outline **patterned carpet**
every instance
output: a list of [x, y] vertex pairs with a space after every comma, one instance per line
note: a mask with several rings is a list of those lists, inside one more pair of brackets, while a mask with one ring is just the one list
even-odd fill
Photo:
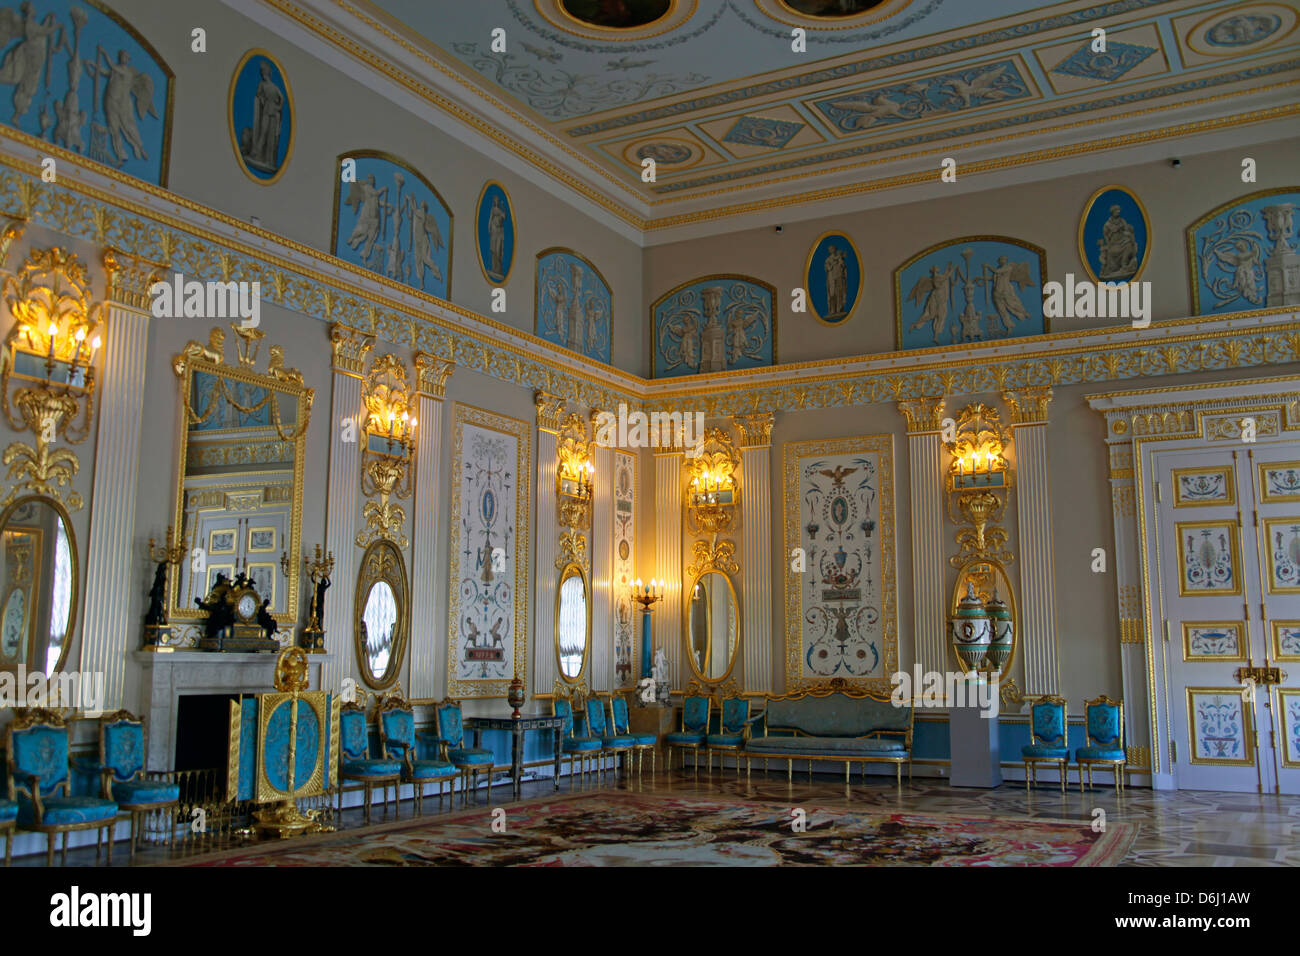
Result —
[[796, 832], [791, 806], [660, 794], [606, 791], [537, 799], [505, 806], [505, 833], [493, 832], [491, 807], [278, 843], [268, 843], [202, 856], [189, 866], [401, 866], [482, 865], [553, 866], [684, 865], [770, 866], [793, 865], [1038, 866], [1111, 866], [1122, 860], [1137, 838], [1137, 824], [1111, 823], [1102, 834], [1080, 821], [986, 817], [884, 810], [807, 807], [804, 832]]

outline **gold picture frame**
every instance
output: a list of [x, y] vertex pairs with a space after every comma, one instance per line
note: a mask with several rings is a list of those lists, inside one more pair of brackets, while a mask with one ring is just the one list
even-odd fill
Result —
[[1270, 594], [1291, 594], [1300, 593], [1300, 576], [1298, 574], [1294, 585], [1278, 585], [1275, 560], [1275, 549], [1273, 545], [1274, 527], [1287, 526], [1288, 531], [1292, 533], [1293, 539], [1300, 538], [1300, 515], [1291, 515], [1265, 519], [1263, 523], [1263, 548], [1266, 557], [1264, 563], [1267, 570], [1267, 589]]
[[[1300, 769], [1300, 730], [1288, 723], [1289, 705], [1292, 700], [1300, 701], [1300, 688], [1278, 688], [1278, 699], [1279, 727], [1283, 739], [1280, 748], [1279, 759], [1282, 767], [1289, 769]], [[1300, 723], [1300, 715], [1295, 718]]]
[[[1241, 593], [1242, 583], [1241, 558], [1238, 545], [1239, 528], [1235, 520], [1222, 520], [1203, 522], [1180, 522], [1175, 524], [1179, 579], [1178, 584], [1180, 596], [1236, 595]], [[1187, 563], [1185, 540], [1186, 533], [1207, 529], [1225, 529], [1232, 571], [1232, 587], [1187, 588], [1185, 570]]]
[[[261, 526], [257, 527], [248, 527], [247, 532], [247, 539], [246, 552], [251, 553], [274, 553], [278, 550], [276, 546], [278, 537], [278, 528], [274, 526]], [[261, 547], [255, 546], [254, 535], [270, 531], [271, 539], [269, 546]]]
[[[215, 555], [234, 555], [237, 551], [238, 530], [234, 529], [209, 529], [207, 554], [210, 556]], [[219, 547], [218, 536], [229, 537], [228, 547]]]
[[[1253, 746], [1254, 734], [1253, 724], [1254, 720], [1252, 708], [1243, 700], [1240, 687], [1186, 687], [1186, 717], [1189, 748], [1188, 760], [1190, 764], [1233, 767], [1252, 767], [1256, 765], [1255, 750]], [[1198, 757], [1197, 721], [1195, 717], [1194, 699], [1197, 694], [1214, 694], [1232, 698], [1241, 704], [1242, 728], [1242, 739], [1248, 757], [1241, 760]]]
[[[1180, 468], [1170, 470], [1175, 508], [1198, 507], [1233, 506], [1237, 504], [1234, 471], [1231, 465], [1223, 466]], [[1225, 497], [1211, 500], [1199, 500], [1187, 497], [1183, 490], [1183, 477], [1218, 475], [1224, 479]]]
[[[1077, 245], [1079, 256], [1086, 274], [1092, 281], [1097, 283], [1115, 281], [1119, 284], [1137, 283], [1150, 260], [1153, 243], [1153, 230], [1150, 215], [1143, 202], [1133, 190], [1118, 184], [1109, 184], [1099, 188], [1091, 194], [1084, 204], [1077, 231]], [[1123, 280], [1102, 280], [1094, 272], [1086, 249], [1084, 235], [1086, 226], [1094, 206], [1102, 196], [1112, 191], [1124, 193], [1137, 207], [1143, 218], [1146, 236], [1145, 245], [1141, 250], [1139, 266], [1133, 276]]]
[[1300, 474], [1300, 460], [1264, 462], [1257, 464], [1260, 495], [1260, 500], [1263, 504], [1300, 502], [1300, 489], [1293, 494], [1273, 494], [1269, 492], [1268, 472], [1275, 470], [1294, 470]]
[[[1300, 662], [1300, 620], [1273, 620], [1271, 624], [1272, 653], [1275, 661]], [[1295, 649], [1293, 653], [1289, 648], [1283, 648], [1283, 629], [1295, 630]]]
[[[1181, 625], [1183, 656], [1183, 661], [1190, 663], [1208, 663], [1245, 662], [1247, 659], [1245, 631], [1243, 621], [1183, 621]], [[1232, 655], [1221, 655], [1193, 654], [1191, 644], [1194, 628], [1216, 628], [1232, 631], [1236, 636], [1237, 653]]]

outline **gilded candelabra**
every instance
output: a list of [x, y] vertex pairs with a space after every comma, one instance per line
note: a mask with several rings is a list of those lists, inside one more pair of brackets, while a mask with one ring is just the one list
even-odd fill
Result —
[[947, 482], [949, 516], [955, 525], [969, 524], [957, 532], [956, 539], [961, 551], [949, 559], [952, 567], [959, 567], [975, 557], [1009, 562], [1014, 556], [1004, 548], [1008, 534], [998, 524], [1005, 510], [1005, 496], [1012, 483], [1012, 473], [1004, 453], [1011, 441], [1009, 432], [1004, 430], [997, 410], [980, 402], [966, 407], [960, 414], [954, 439], [945, 444], [952, 456]]
[[590, 525], [590, 513], [594, 482], [594, 466], [592, 462], [591, 442], [587, 436], [587, 426], [577, 414], [570, 414], [564, 421], [558, 435], [557, 454], [557, 511], [560, 524], [574, 532], [587, 529]]
[[[70, 485], [79, 470], [79, 459], [70, 449], [53, 446], [61, 439], [75, 446], [89, 436], [95, 405], [94, 361], [102, 341], [97, 333], [103, 304], [91, 301], [86, 269], [74, 254], [57, 247], [44, 250], [34, 249], [16, 275], [5, 279], [4, 299], [16, 321], [5, 340], [8, 351], [1, 376], [5, 415], [14, 431], [32, 431], [35, 444], [15, 442], [7, 446], [0, 461], [9, 467], [8, 477], [17, 482], [0, 507], [6, 506], [22, 492], [64, 500], [57, 488]], [[69, 491], [65, 500], [69, 510], [79, 510], [85, 503], [77, 491]], [[17, 389], [10, 398], [10, 379], [13, 375], [33, 383]], [[83, 416], [79, 429], [72, 424], [80, 412]]]
[[[330, 577], [335, 563], [332, 552], [323, 553], [322, 545], [316, 544], [313, 557], [303, 554], [303, 566], [311, 584], [311, 602], [309, 606], [308, 622], [300, 637], [300, 646], [309, 653], [324, 653], [324, 615], [323, 610], [325, 590], [330, 586]], [[291, 575], [292, 565], [286, 552], [281, 554], [281, 569], [287, 578]]]
[[629, 585], [633, 600], [639, 605], [642, 615], [640, 669], [640, 678], [646, 678], [652, 676], [653, 639], [652, 612], [654, 605], [664, 598], [664, 582], [653, 579], [646, 585], [638, 578]]
[[690, 481], [686, 493], [686, 507], [689, 527], [692, 533], [704, 533], [716, 536], [731, 529], [739, 499], [739, 485], [735, 475], [740, 465], [740, 459], [730, 435], [722, 429], [710, 428], [705, 431], [699, 453], [685, 462]]
[[171, 652], [174, 648], [167, 643], [172, 635], [166, 612], [168, 588], [168, 568], [178, 566], [189, 552], [184, 537], [174, 536], [174, 528], [169, 524], [162, 547], [157, 546], [154, 538], [150, 537], [148, 541], [148, 558], [156, 565], [154, 582], [150, 592], [150, 606], [145, 619], [142, 650], [160, 653]]
[[409, 385], [405, 365], [395, 355], [387, 354], [378, 358], [363, 384], [363, 402], [366, 410], [361, 485], [363, 496], [378, 495], [378, 501], [367, 501], [363, 513], [368, 526], [355, 537], [357, 546], [366, 547], [376, 539], [390, 540], [403, 550], [409, 545], [403, 529], [406, 516], [403, 508], [392, 501], [392, 497], [409, 498], [411, 494], [411, 475], [418, 421], [413, 414], [415, 395]]

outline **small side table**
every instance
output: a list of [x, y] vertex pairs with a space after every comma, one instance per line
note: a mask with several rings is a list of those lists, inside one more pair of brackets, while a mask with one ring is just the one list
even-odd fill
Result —
[[474, 747], [479, 747], [482, 733], [485, 729], [509, 731], [512, 735], [512, 775], [514, 786], [514, 800], [520, 799], [522, 788], [522, 768], [524, 748], [524, 734], [530, 730], [552, 730], [555, 752], [554, 759], [554, 789], [559, 790], [560, 762], [563, 721], [562, 717], [550, 715], [522, 715], [518, 718], [504, 717], [467, 717], [464, 721], [465, 729], [472, 731], [474, 738]]

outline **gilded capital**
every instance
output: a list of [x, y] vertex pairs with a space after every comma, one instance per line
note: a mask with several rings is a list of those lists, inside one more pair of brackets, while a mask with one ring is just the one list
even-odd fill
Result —
[[734, 416], [733, 420], [740, 434], [739, 444], [742, 448], [768, 446], [771, 442], [771, 432], [774, 422], [774, 415], [770, 412], [755, 412]]
[[0, 232], [0, 268], [5, 268], [11, 246], [24, 235], [28, 220], [24, 218], [11, 216], [0, 216], [5, 222], [5, 226]]
[[936, 432], [941, 430], [945, 400], [945, 396], [924, 396], [916, 398], [899, 400], [898, 405], [907, 422], [907, 432], [912, 433]]
[[455, 368], [454, 361], [437, 357], [425, 352], [417, 352], [414, 358], [418, 391], [422, 394], [438, 398], [444, 398], [446, 385]]
[[374, 336], [337, 323], [330, 326], [330, 336], [334, 369], [348, 372], [358, 375], [363, 374], [365, 359], [374, 344]]
[[1003, 398], [1010, 408], [1010, 424], [1015, 425], [1047, 423], [1048, 419], [1048, 409], [1053, 396], [1053, 390], [1047, 386], [1038, 386], [1004, 391]]
[[561, 424], [561, 416], [566, 404], [565, 399], [548, 392], [539, 390], [535, 395], [535, 405], [537, 414], [538, 428], [558, 432]]
[[155, 283], [163, 279], [166, 272], [167, 266], [109, 247], [103, 254], [103, 264], [107, 275], [106, 298], [110, 302], [141, 311], [151, 311], [153, 296], [151, 290]]

